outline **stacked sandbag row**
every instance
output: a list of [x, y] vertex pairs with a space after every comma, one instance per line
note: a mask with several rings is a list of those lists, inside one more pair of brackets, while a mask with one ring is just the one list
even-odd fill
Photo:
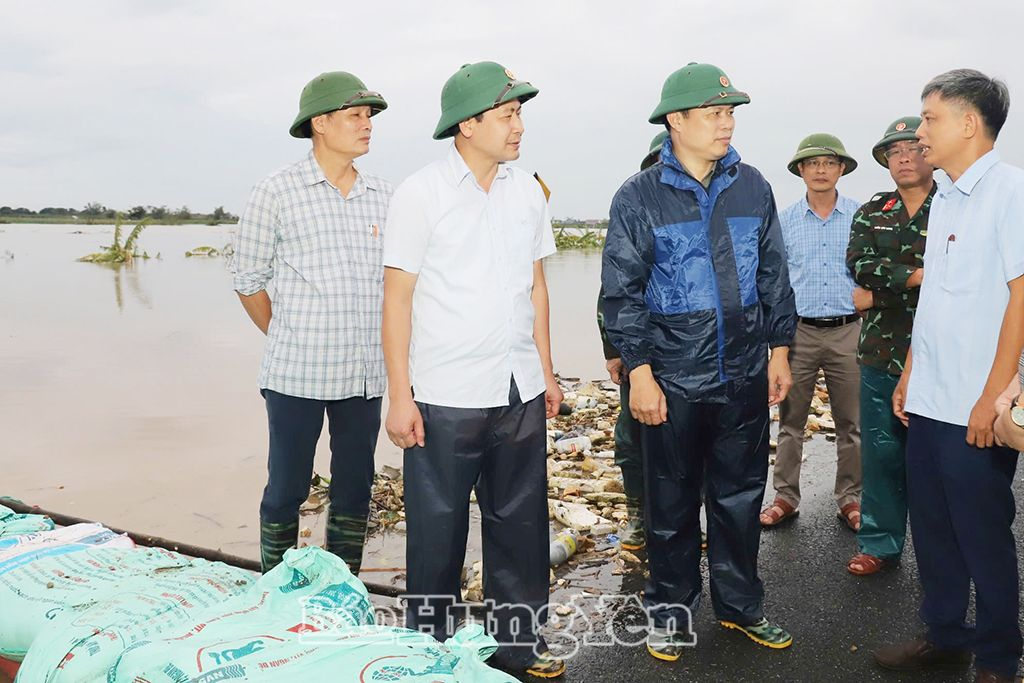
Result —
[[283, 563], [263, 577], [219, 563], [207, 562], [160, 549], [134, 547], [131, 540], [91, 523], [0, 539], [0, 658], [0, 681], [21, 660], [15, 683], [98, 683], [244, 681], [364, 681], [506, 683], [516, 680], [485, 665], [497, 645], [479, 626], [467, 626], [444, 644], [412, 630], [376, 625], [367, 590], [340, 559], [314, 546], [287, 552]]

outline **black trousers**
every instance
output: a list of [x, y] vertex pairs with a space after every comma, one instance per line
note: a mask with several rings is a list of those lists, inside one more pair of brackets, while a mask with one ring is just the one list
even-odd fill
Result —
[[702, 589], [699, 512], [703, 490], [706, 509], [711, 598], [716, 618], [751, 625], [763, 616], [763, 586], [756, 569], [760, 536], [759, 512], [765, 490], [769, 452], [769, 413], [767, 405], [767, 375], [730, 383], [727, 403], [692, 403], [667, 393], [668, 421], [660, 426], [644, 426], [641, 437], [644, 456], [646, 527], [650, 576], [643, 600], [656, 627], [684, 629], [699, 606]]
[[443, 641], [452, 634], [462, 611], [454, 605], [461, 603], [460, 579], [465, 557], [469, 520], [470, 493], [475, 487], [482, 518], [483, 584], [485, 600], [493, 600], [488, 631], [499, 641], [498, 661], [513, 665], [527, 661], [535, 645], [544, 650], [535, 625], [546, 622], [549, 584], [549, 536], [546, 477], [546, 431], [544, 395], [522, 403], [513, 381], [507, 407], [469, 409], [417, 404], [424, 420], [425, 445], [404, 450], [405, 501], [407, 520], [407, 627], [426, 632]]
[[[1024, 647], [1019, 622], [1019, 571], [1012, 525], [1017, 511], [1012, 486], [1020, 454], [1007, 447], [976, 448], [965, 443], [967, 428], [916, 415], [910, 416], [906, 453], [908, 499], [913, 540], [924, 598], [919, 612], [928, 629], [928, 640], [941, 647], [973, 649], [977, 666], [1012, 679], [1016, 674]], [[966, 622], [973, 583], [977, 617], [973, 626]]]
[[270, 438], [267, 481], [260, 508], [260, 519], [266, 522], [284, 523], [297, 521], [300, 504], [308, 497], [316, 447], [322, 431], [325, 412], [328, 418], [331, 455], [331, 482], [329, 494], [332, 514], [342, 514], [365, 518], [368, 513], [374, 470], [374, 454], [380, 426], [381, 398], [368, 399], [360, 397], [329, 401], [288, 396], [269, 390], [263, 390], [268, 415]]

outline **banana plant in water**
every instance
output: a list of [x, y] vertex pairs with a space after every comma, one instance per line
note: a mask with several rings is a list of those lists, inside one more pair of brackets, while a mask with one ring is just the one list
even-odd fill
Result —
[[121, 242], [122, 232], [122, 220], [119, 213], [116, 219], [113, 242], [111, 245], [102, 247], [103, 251], [86, 255], [76, 260], [81, 262], [123, 264], [130, 264], [137, 258], [148, 259], [151, 257], [145, 252], [139, 252], [137, 244], [140, 235], [147, 225], [149, 219], [144, 219], [134, 226], [124, 243]]

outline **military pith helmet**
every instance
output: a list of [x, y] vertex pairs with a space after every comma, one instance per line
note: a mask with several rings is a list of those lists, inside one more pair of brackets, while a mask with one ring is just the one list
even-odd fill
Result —
[[667, 113], [708, 106], [748, 104], [751, 100], [747, 94], [736, 89], [723, 71], [714, 65], [691, 63], [668, 76], [662, 88], [661, 100], [649, 118], [649, 122], [655, 124], [664, 124]]
[[310, 137], [311, 133], [302, 125], [315, 116], [336, 110], [359, 106], [370, 106], [372, 116], [387, 108], [387, 103], [379, 93], [368, 90], [363, 82], [353, 74], [343, 71], [324, 72], [305, 85], [300, 96], [299, 112], [289, 130], [291, 136], [298, 138]]
[[788, 169], [795, 175], [800, 176], [800, 172], [797, 165], [800, 161], [817, 156], [835, 156], [841, 158], [846, 165], [843, 175], [849, 174], [857, 167], [857, 163], [846, 151], [841, 141], [833, 135], [825, 133], [817, 133], [808, 136], [801, 141], [796, 152], [788, 165]]
[[459, 123], [493, 108], [514, 100], [525, 102], [538, 94], [539, 90], [526, 81], [519, 81], [510, 70], [495, 62], [485, 61], [464, 65], [446, 81], [441, 94], [441, 115], [433, 136], [436, 140], [454, 136], [457, 132]]
[[916, 131], [923, 120], [917, 116], [911, 116], [898, 119], [890, 124], [882, 138], [872, 147], [872, 155], [876, 161], [888, 169], [888, 163], [883, 154], [891, 143], [905, 140], [912, 141], [917, 141]]
[[668, 137], [668, 131], [662, 131], [655, 136], [651, 142], [649, 152], [642, 162], [640, 168], [641, 171], [655, 164], [658, 160], [665, 141]]

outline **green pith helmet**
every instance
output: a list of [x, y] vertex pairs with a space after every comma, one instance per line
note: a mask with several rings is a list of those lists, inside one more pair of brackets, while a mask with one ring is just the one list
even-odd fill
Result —
[[662, 131], [652, 139], [649, 152], [642, 162], [640, 168], [641, 172], [642, 171], [658, 162], [660, 153], [665, 141], [668, 137], [668, 131]]
[[472, 117], [513, 100], [524, 102], [538, 94], [539, 90], [526, 81], [518, 81], [510, 70], [495, 62], [485, 61], [472, 64], [465, 64], [445, 82], [441, 95], [441, 115], [433, 136], [437, 140], [455, 136], [460, 123]]
[[751, 100], [747, 94], [736, 89], [723, 71], [714, 65], [692, 63], [672, 73], [665, 81], [662, 89], [661, 100], [649, 118], [649, 122], [655, 124], [664, 124], [667, 113], [708, 106], [748, 104]]
[[898, 119], [890, 124], [882, 138], [872, 147], [872, 154], [875, 160], [884, 167], [888, 168], [888, 163], [883, 154], [891, 143], [905, 140], [912, 141], [917, 141], [916, 132], [922, 121], [921, 117], [909, 116]]
[[795, 175], [800, 176], [800, 172], [797, 163], [805, 159], [820, 156], [833, 156], [840, 157], [846, 165], [843, 175], [849, 174], [857, 167], [857, 163], [846, 151], [842, 143], [837, 137], [826, 133], [817, 133], [808, 136], [801, 141], [796, 152], [788, 165], [788, 169]]
[[387, 108], [387, 103], [379, 93], [367, 90], [365, 84], [353, 74], [343, 71], [324, 72], [306, 84], [301, 93], [299, 103], [299, 112], [289, 130], [291, 136], [298, 138], [307, 138], [312, 136], [303, 125], [313, 117], [335, 110], [358, 106], [370, 106], [372, 116]]

